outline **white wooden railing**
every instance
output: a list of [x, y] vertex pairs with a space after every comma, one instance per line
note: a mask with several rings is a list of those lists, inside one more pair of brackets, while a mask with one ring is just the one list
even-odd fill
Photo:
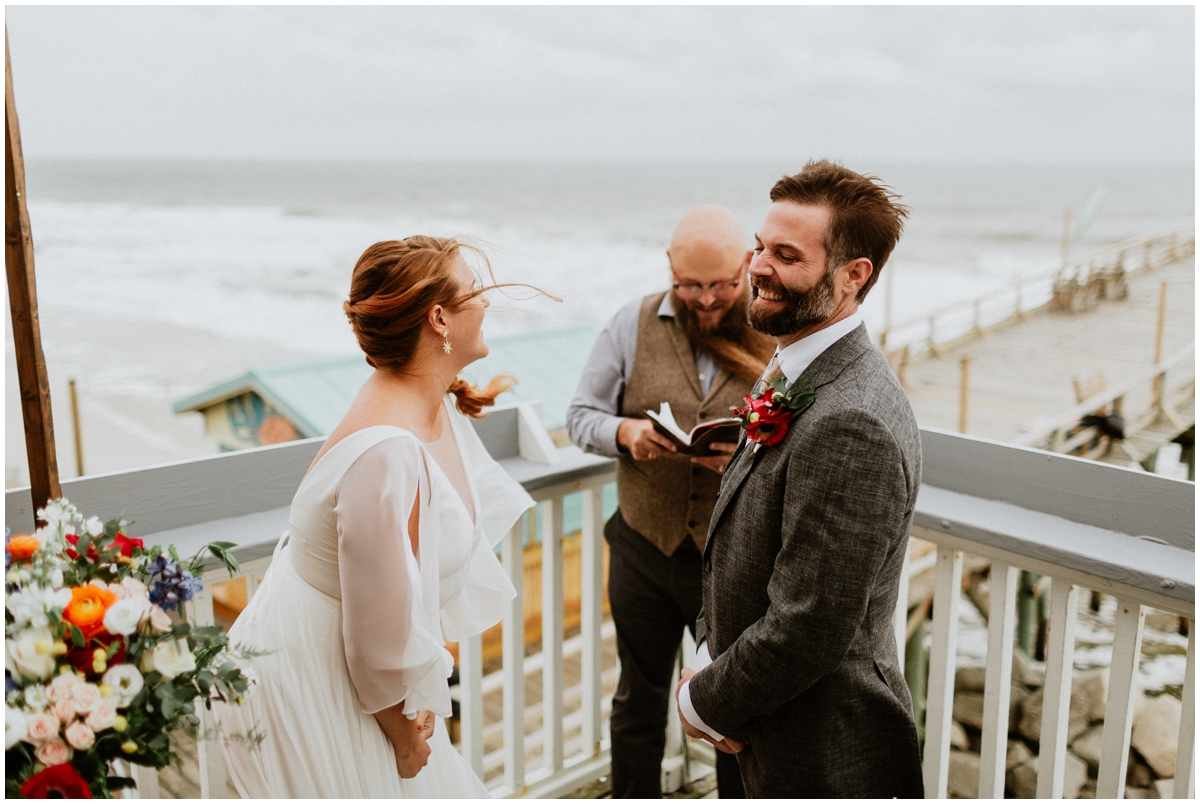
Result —
[[1126, 277], [1186, 258], [1195, 252], [1195, 224], [1185, 225], [1118, 243], [1068, 263], [1065, 267], [1043, 274], [1018, 278], [1011, 285], [941, 307], [898, 323], [887, 323], [879, 334], [879, 347], [889, 352], [904, 350], [909, 360], [927, 352], [940, 354], [944, 346], [961, 339], [978, 337], [990, 329], [1027, 316], [1058, 302], [1065, 309], [1087, 309], [1099, 296], [1123, 297], [1123, 284]]
[[[980, 795], [1003, 795], [1016, 573], [1020, 568], [1051, 577], [1051, 609], [1039, 796], [1061, 796], [1076, 605], [1081, 588], [1115, 595], [1120, 602], [1098, 796], [1122, 796], [1144, 607], [1151, 606], [1194, 620], [1194, 484], [941, 431], [923, 429], [924, 481], [914, 520], [914, 534], [937, 544], [924, 768], [928, 796], [946, 797], [959, 602], [963, 553], [990, 558], [993, 574]], [[498, 796], [558, 797], [610, 772], [601, 668], [602, 622], [601, 489], [612, 480], [612, 461], [560, 448], [553, 465], [519, 457], [514, 436], [509, 453], [484, 439], [510, 473], [543, 505], [542, 652], [524, 656], [522, 534], [516, 529], [505, 537], [501, 555], [519, 594], [503, 613], [503, 671], [484, 677], [480, 638], [460, 644], [461, 751], [480, 777], [503, 765]], [[184, 554], [216, 539], [239, 542], [237, 553], [251, 595], [267, 569], [275, 541], [285, 529], [291, 496], [322, 441], [315, 439], [174, 464], [63, 482], [64, 493], [84, 512], [108, 517], [124, 511], [135, 523], [130, 530], [152, 542], [175, 543]], [[570, 493], [583, 494], [581, 634], [563, 641], [563, 500]], [[1190, 633], [1175, 786], [1177, 797], [1194, 794], [1194, 629]], [[197, 762], [201, 797], [223, 797], [227, 775], [211, 723], [206, 722]], [[483, 696], [498, 686], [503, 696], [502, 749], [484, 753]], [[6, 491], [6, 524], [17, 533], [33, 525], [28, 488]], [[526, 734], [525, 676], [542, 672], [541, 730]], [[216, 567], [205, 575], [206, 591], [191, 602], [192, 617], [212, 621], [212, 584], [228, 578]], [[563, 689], [563, 658], [579, 650], [582, 674], [576, 691]], [[154, 773], [137, 773], [141, 797], [159, 794]], [[897, 641], [903, 652], [907, 606], [897, 606]], [[526, 772], [526, 754], [541, 747], [540, 768]], [[581, 739], [566, 745], [563, 733], [578, 721]], [[577, 712], [564, 718], [567, 697], [581, 701]], [[677, 754], [681, 741], [674, 733], [671, 744]], [[899, 600], [908, 601], [905, 582]]]

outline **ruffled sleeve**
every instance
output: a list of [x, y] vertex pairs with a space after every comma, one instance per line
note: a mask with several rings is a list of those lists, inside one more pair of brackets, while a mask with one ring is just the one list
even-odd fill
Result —
[[475, 494], [476, 521], [468, 560], [452, 583], [453, 595], [442, 604], [441, 625], [447, 641], [458, 641], [482, 632], [500, 621], [506, 604], [515, 597], [516, 591], [493, 550], [525, 512], [536, 504], [530, 496], [490, 455], [466, 418], [455, 410], [450, 410], [456, 436], [460, 441], [465, 467]]
[[436, 619], [427, 615], [437, 610], [437, 550], [426, 550], [426, 539], [421, 539], [421, 562], [413, 553], [408, 532], [409, 517], [420, 493], [426, 495], [429, 482], [420, 446], [410, 437], [398, 436], [383, 441], [364, 452], [346, 472], [337, 488], [335, 509], [345, 651], [349, 673], [365, 713], [372, 714], [404, 701], [403, 713], [412, 717], [418, 710], [430, 710], [446, 718], [451, 715], [448, 680], [454, 662], [443, 644]]

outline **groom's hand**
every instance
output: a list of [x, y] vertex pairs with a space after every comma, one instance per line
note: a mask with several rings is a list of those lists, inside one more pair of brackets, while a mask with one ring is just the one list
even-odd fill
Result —
[[723, 474], [736, 449], [736, 444], [732, 442], [712, 442], [708, 448], [721, 454], [707, 457], [691, 456], [691, 462], [705, 467], [719, 474]]
[[679, 693], [684, 683], [695, 675], [695, 671], [689, 668], [684, 668], [681, 673], [681, 677], [675, 692], [678, 713], [683, 731], [687, 737], [705, 740], [724, 753], [737, 754], [743, 750], [744, 744], [728, 737], [718, 743], [711, 736], [691, 724], [684, 716], [678, 705]]

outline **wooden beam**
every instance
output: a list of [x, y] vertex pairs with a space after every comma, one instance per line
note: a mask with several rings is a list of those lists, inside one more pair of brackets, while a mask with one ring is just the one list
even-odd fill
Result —
[[25, 195], [25, 175], [18, 122], [14, 100], [7, 32], [5, 36], [6, 51], [5, 228], [5, 258], [13, 332], [33, 505], [36, 510], [50, 500], [61, 496], [57, 465], [49, 388], [44, 357], [41, 346], [34, 269], [34, 253]]

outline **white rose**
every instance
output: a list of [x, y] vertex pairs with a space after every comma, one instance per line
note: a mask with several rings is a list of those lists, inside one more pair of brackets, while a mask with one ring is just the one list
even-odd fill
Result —
[[144, 682], [142, 675], [138, 668], [130, 664], [119, 664], [109, 668], [102, 678], [101, 683], [111, 687], [116, 698], [116, 707], [128, 707], [143, 688]]
[[52, 675], [55, 665], [53, 650], [54, 639], [48, 627], [30, 628], [19, 634], [15, 640], [6, 640], [6, 645], [14, 667], [21, 676], [32, 679], [47, 679]]
[[112, 728], [116, 723], [117, 709], [113, 699], [101, 699], [92, 709], [85, 721], [88, 727], [97, 732]]
[[131, 575], [122, 580], [120, 585], [129, 597], [142, 597], [148, 599], [148, 590], [144, 583]]
[[141, 667], [142, 672], [149, 672], [158, 671], [165, 679], [173, 679], [179, 674], [195, 670], [196, 666], [194, 657], [188, 648], [186, 640], [182, 639], [161, 642], [152, 650], [142, 654]]
[[26, 719], [23, 713], [17, 709], [6, 705], [5, 710], [5, 719], [6, 751], [10, 749], [20, 741], [24, 739], [27, 735], [26, 724]]
[[[110, 606], [104, 615], [103, 622], [106, 629], [110, 634], [126, 636], [132, 634], [147, 613], [148, 601], [134, 597], [126, 597]], [[114, 585], [113, 589], [122, 588]]]

